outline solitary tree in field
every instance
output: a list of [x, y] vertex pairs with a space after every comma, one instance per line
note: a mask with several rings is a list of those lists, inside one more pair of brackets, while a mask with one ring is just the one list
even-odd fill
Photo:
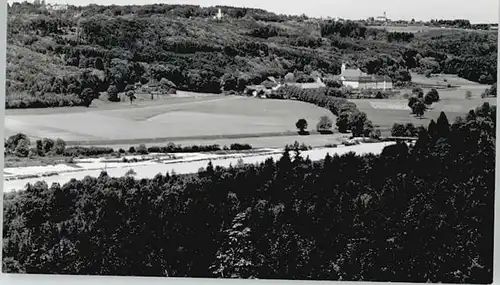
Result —
[[440, 101], [439, 92], [435, 89], [434, 88], [430, 90], [427, 94], [427, 95], [431, 97], [433, 102], [438, 102]]
[[434, 99], [431, 95], [427, 94], [424, 98], [424, 103], [429, 106], [433, 104], [434, 103]]
[[414, 114], [420, 118], [424, 115], [426, 108], [425, 103], [420, 100], [418, 101], [412, 105], [412, 109], [413, 113]]
[[465, 93], [465, 97], [468, 101], [469, 100], [472, 98], [472, 92], [469, 90], [468, 89]]
[[420, 100], [416, 97], [412, 97], [414, 96], [410, 97], [408, 103], [408, 107], [411, 108], [413, 114], [413, 105], [418, 101]]
[[304, 133], [305, 131], [306, 128], [307, 130], [308, 125], [307, 121], [304, 119], [300, 119], [296, 122], [296, 126], [298, 130], [299, 128], [300, 133]]
[[129, 98], [130, 102], [131, 106], [132, 104], [134, 99], [135, 101], [136, 97], [134, 91], [131, 90], [126, 92], [126, 96]]
[[331, 131], [333, 124], [332, 120], [327, 116], [322, 116], [320, 119], [320, 120], [317, 125], [317, 128], [318, 132], [327, 132]]

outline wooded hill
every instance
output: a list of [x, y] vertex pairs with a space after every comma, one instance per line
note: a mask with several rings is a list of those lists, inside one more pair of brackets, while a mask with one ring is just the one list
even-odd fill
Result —
[[261, 164], [221, 168], [210, 165], [193, 175], [158, 174], [154, 179], [113, 178], [104, 173], [99, 177], [71, 181], [63, 185], [36, 183], [17, 193], [4, 193], [3, 270], [8, 273], [80, 274], [191, 277], [259, 278], [463, 283], [492, 283], [493, 255], [493, 229], [495, 181], [496, 107], [485, 104], [450, 125], [444, 113], [426, 129], [422, 129], [414, 148], [402, 143], [386, 147], [381, 154], [357, 156], [353, 153], [325, 157], [324, 161], [314, 162], [296, 155], [293, 150], [277, 161], [270, 159]]
[[219, 22], [213, 18], [217, 11], [216, 7], [205, 8], [183, 5], [109, 6], [92, 5], [83, 7], [69, 6], [65, 9], [55, 9], [39, 4], [15, 3], [8, 6], [7, 91], [6, 108], [88, 105], [100, 93], [112, 86], [113, 91], [124, 92], [128, 86], [158, 84], [163, 80], [171, 88], [202, 92], [220, 93], [221, 89], [240, 91], [248, 84], [259, 83], [268, 76], [283, 76], [292, 71], [298, 81], [311, 81], [310, 73], [316, 71], [323, 75], [340, 73], [341, 62], [345, 61], [370, 73], [391, 76], [395, 84], [403, 84], [412, 80], [408, 69], [456, 74], [470, 80], [490, 84], [496, 81], [497, 55], [497, 36], [495, 32], [445, 31], [434, 31], [412, 35], [388, 32], [367, 27], [355, 22], [334, 22], [298, 16], [279, 15], [256, 9], [221, 7], [225, 17]]

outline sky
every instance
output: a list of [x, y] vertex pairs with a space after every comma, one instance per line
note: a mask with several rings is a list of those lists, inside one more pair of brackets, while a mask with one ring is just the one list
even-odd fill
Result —
[[[499, 17], [499, 0], [493, 0], [378, 0], [317, 0], [301, 1], [263, 0], [160, 0], [46, 0], [47, 3], [52, 3], [76, 5], [84, 5], [92, 3], [103, 5], [136, 5], [162, 3], [169, 4], [190, 4], [204, 6], [226, 5], [230, 6], [260, 8], [280, 14], [305, 14], [311, 17], [338, 17], [346, 19], [364, 19], [379, 16], [386, 12], [388, 18], [395, 20], [401, 19], [406, 20], [416, 19], [426, 21], [432, 19], [467, 19], [474, 23], [498, 23]], [[9, 3], [20, 1], [8, 0]]]

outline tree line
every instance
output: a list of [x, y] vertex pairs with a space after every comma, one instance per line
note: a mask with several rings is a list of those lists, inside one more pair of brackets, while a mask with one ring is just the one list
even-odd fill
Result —
[[22, 133], [18, 133], [9, 137], [4, 140], [4, 156], [15, 156], [20, 158], [51, 157], [57, 156], [74, 157], [93, 157], [105, 155], [139, 154], [143, 155], [151, 153], [182, 153], [199, 152], [234, 151], [251, 150], [252, 146], [248, 144], [234, 143], [228, 146], [227, 145], [221, 146], [217, 144], [209, 145], [202, 145], [182, 146], [178, 144], [170, 143], [164, 146], [156, 146], [154, 145], [147, 147], [143, 143], [137, 147], [133, 146], [126, 150], [121, 148], [117, 150], [110, 147], [99, 147], [93, 146], [89, 147], [77, 146], [67, 146], [66, 142], [59, 138], [55, 139], [45, 138], [39, 139], [35, 141], [35, 145], [31, 146], [31, 141], [28, 136]]
[[350, 102], [342, 96], [342, 92], [335, 88], [304, 89], [296, 86], [285, 85], [279, 88], [276, 95], [274, 97], [285, 99], [295, 99], [304, 102], [311, 103], [320, 107], [330, 110], [337, 118], [336, 124], [339, 132], [345, 133], [350, 131], [354, 137], [380, 137], [380, 130], [375, 130], [372, 123], [364, 112], [359, 111], [354, 103]]
[[314, 162], [299, 155], [300, 150], [288, 149], [278, 161], [270, 159], [257, 165], [240, 165], [227, 168], [208, 166], [197, 173], [189, 175], [159, 174], [152, 179], [135, 180], [132, 175], [115, 179], [103, 173], [98, 177], [90, 177], [50, 186], [42, 182], [30, 185], [23, 191], [4, 194], [3, 269], [9, 273], [85, 274], [187, 277], [335, 280], [466, 283], [492, 283], [494, 195], [495, 173], [496, 107], [485, 104], [450, 125], [444, 114], [440, 120], [419, 132], [417, 142], [412, 146], [400, 143], [386, 147], [380, 155], [328, 155], [321, 161]]
[[[7, 108], [86, 106], [112, 86], [121, 94], [129, 86], [140, 84], [144, 86], [154, 85], [164, 79], [174, 83], [176, 89], [219, 94], [222, 90], [240, 92], [248, 85], [260, 83], [269, 76], [282, 77], [291, 72], [319, 72], [322, 76], [340, 73], [341, 61], [348, 59], [349, 63], [373, 74], [390, 76], [395, 85], [403, 85], [411, 81], [410, 70], [416, 68], [427, 68], [431, 61], [432, 71], [456, 74], [469, 80], [490, 84], [496, 81], [496, 55], [497, 43], [495, 34], [464, 33], [457, 31], [435, 36], [430, 32], [419, 34], [389, 33], [364, 26], [361, 22], [311, 20], [301, 17], [277, 15], [259, 10], [240, 8], [223, 7], [231, 26], [209, 18], [218, 8], [177, 5], [107, 6], [69, 7], [65, 10], [51, 10], [43, 6], [27, 3], [17, 3], [9, 6], [8, 31]], [[233, 76], [239, 84], [225, 85], [227, 76]], [[54, 65], [49, 68], [43, 62], [49, 62]], [[29, 13], [34, 16], [25, 17]]]

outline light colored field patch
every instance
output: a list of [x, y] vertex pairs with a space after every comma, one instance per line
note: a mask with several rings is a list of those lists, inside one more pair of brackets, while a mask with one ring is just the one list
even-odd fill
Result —
[[436, 74], [429, 77], [424, 76], [426, 75], [416, 73], [411, 71], [412, 82], [417, 84], [437, 86], [446, 87], [449, 85], [453, 86], [469, 88], [474, 88], [478, 87], [482, 89], [487, 87], [487, 85], [483, 85], [460, 77], [456, 75], [448, 74]]
[[436, 121], [442, 111], [445, 113], [449, 121], [452, 122], [459, 116], [463, 117], [471, 110], [481, 106], [484, 102], [488, 102], [493, 105], [496, 105], [496, 98], [488, 98], [484, 99], [475, 97], [467, 101], [463, 95], [463, 91], [449, 91], [445, 92], [440, 92], [442, 100], [436, 103], [432, 104], [431, 108], [427, 110], [422, 118], [418, 118], [410, 113], [409, 109], [391, 109], [386, 106], [383, 108], [377, 108], [371, 103], [406, 105], [409, 99], [393, 100], [385, 100], [377, 101], [369, 99], [363, 99], [349, 100], [357, 105], [359, 110], [366, 113], [368, 117], [376, 127], [380, 129], [384, 135], [389, 134], [394, 123], [403, 123], [401, 124], [411, 123], [417, 126], [428, 126], [431, 120]]
[[410, 109], [405, 102], [391, 102], [377, 101], [375, 102], [370, 102], [370, 105], [374, 108], [380, 110], [410, 110]]
[[205, 96], [199, 102], [195, 100], [174, 104], [164, 104], [157, 106], [134, 107], [111, 110], [104, 110], [97, 108], [85, 112], [67, 113], [20, 115], [7, 115], [5, 123], [5, 134], [10, 135], [20, 132], [34, 138], [48, 137], [53, 138], [61, 138], [67, 141], [118, 140], [150, 139], [180, 137], [220, 136], [230, 135], [297, 132], [295, 125], [298, 119], [303, 118], [309, 122], [309, 129], [313, 129], [321, 116], [327, 115], [335, 122], [335, 116], [326, 109], [302, 102], [282, 100], [269, 100], [253, 98], [233, 97], [229, 96], [208, 100]]

